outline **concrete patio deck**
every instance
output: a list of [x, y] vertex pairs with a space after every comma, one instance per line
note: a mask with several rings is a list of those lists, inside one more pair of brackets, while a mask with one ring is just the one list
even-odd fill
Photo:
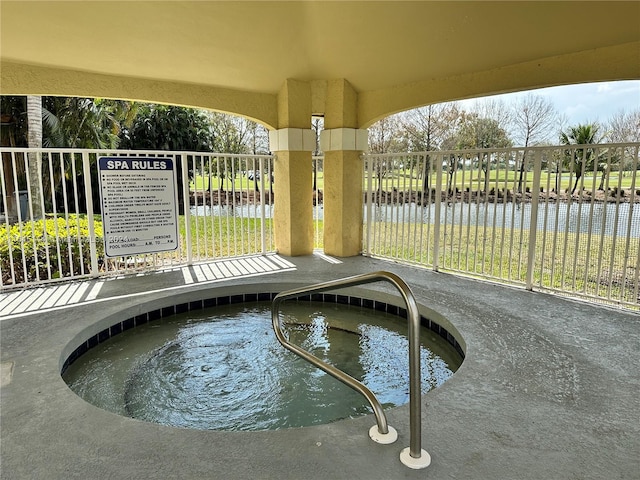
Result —
[[[317, 255], [285, 259], [275, 256], [259, 257], [275, 267], [219, 277], [198, 267], [120, 279], [87, 281], [42, 288], [34, 300], [34, 290], [0, 294], [1, 397], [1, 479], [26, 479], [405, 479], [640, 479], [640, 315], [632, 313], [362, 257], [335, 260]], [[456, 374], [441, 387], [423, 396], [422, 445], [432, 456], [432, 464], [424, 470], [412, 470], [399, 463], [399, 452], [409, 445], [409, 405], [387, 410], [389, 423], [399, 431], [399, 440], [391, 445], [376, 445], [366, 434], [375, 421], [372, 415], [314, 427], [262, 432], [213, 432], [167, 427], [122, 417], [87, 404], [69, 389], [60, 376], [60, 367], [78, 340], [115, 322], [147, 311], [201, 299], [244, 292], [268, 292], [379, 270], [395, 272], [410, 285], [425, 313], [437, 312], [466, 345], [466, 359]], [[370, 287], [382, 296], [393, 292], [385, 284], [375, 284]], [[74, 293], [61, 291], [74, 285]]]

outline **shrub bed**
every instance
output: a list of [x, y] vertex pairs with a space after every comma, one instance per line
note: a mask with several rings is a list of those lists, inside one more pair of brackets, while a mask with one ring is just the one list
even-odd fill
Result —
[[[91, 264], [89, 226], [86, 215], [69, 215], [67, 220], [63, 217], [54, 217], [36, 221], [0, 227], [0, 269], [3, 285], [74, 276], [89, 273]], [[98, 258], [103, 257], [104, 249], [102, 223], [94, 220]]]

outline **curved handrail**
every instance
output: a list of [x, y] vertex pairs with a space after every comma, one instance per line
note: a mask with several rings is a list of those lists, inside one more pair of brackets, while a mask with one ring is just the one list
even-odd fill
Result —
[[421, 448], [420, 359], [420, 345], [419, 341], [420, 319], [416, 300], [408, 285], [398, 276], [389, 272], [379, 271], [366, 274], [358, 275], [281, 292], [274, 297], [272, 305], [272, 321], [275, 334], [280, 343], [286, 348], [360, 393], [368, 400], [372, 407], [376, 418], [379, 433], [388, 434], [388, 426], [385, 414], [380, 403], [371, 391], [359, 381], [289, 341], [283, 334], [279, 314], [279, 305], [284, 300], [298, 297], [304, 294], [316, 293], [343, 287], [355, 286], [382, 281], [387, 281], [396, 287], [406, 304], [409, 323], [409, 366], [410, 388], [410, 446], [408, 450], [411, 458], [419, 460], [423, 453], [427, 455]]

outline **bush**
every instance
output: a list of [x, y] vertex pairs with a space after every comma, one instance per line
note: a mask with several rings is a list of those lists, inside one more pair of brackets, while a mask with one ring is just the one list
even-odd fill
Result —
[[[8, 228], [5, 224], [0, 229], [0, 265], [3, 285], [19, 283], [65, 277], [89, 273], [91, 264], [88, 222], [87, 216], [70, 215], [68, 221], [60, 217], [13, 225]], [[104, 255], [104, 245], [102, 241], [102, 222], [94, 221], [98, 259]], [[16, 279], [12, 278], [12, 260]]]

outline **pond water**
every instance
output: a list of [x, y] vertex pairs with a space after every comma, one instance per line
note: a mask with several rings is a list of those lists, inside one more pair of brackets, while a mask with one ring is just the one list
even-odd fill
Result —
[[[615, 204], [598, 203], [584, 205], [560, 203], [540, 204], [537, 219], [537, 228], [574, 233], [585, 233], [590, 231], [595, 234], [626, 236], [628, 231], [631, 237], [640, 239], [640, 204], [621, 203], [616, 208]], [[458, 204], [441, 204], [441, 224], [456, 225], [502, 226], [506, 228], [529, 229], [531, 220], [531, 204], [500, 203], [496, 204], [456, 203]], [[434, 223], [435, 215], [435, 205], [431, 204], [423, 207], [414, 203], [395, 206], [374, 206], [372, 216], [374, 221], [421, 223]]]
[[[578, 232], [583, 233], [590, 231], [594, 234], [614, 235], [625, 237], [628, 231], [632, 238], [640, 238], [640, 204], [622, 203], [618, 205], [606, 203], [582, 204], [550, 203], [540, 205], [537, 217], [537, 225], [539, 229], [545, 227], [549, 230], [574, 233]], [[531, 204], [500, 203], [494, 204], [458, 203], [456, 204], [442, 204], [441, 209], [442, 224], [454, 225], [472, 225], [503, 226], [507, 228], [526, 229], [530, 228]], [[373, 206], [373, 221], [420, 223], [434, 223], [435, 215], [435, 204], [423, 206], [413, 203], [394, 206], [388, 205]], [[255, 218], [261, 217], [261, 206], [244, 205], [231, 208], [224, 206], [201, 206], [191, 208], [191, 214], [199, 216], [233, 216]], [[313, 218], [323, 220], [323, 207], [319, 206], [313, 208]], [[273, 206], [268, 204], [265, 208], [266, 218], [272, 218]], [[364, 211], [364, 222], [368, 218], [366, 205]]]

